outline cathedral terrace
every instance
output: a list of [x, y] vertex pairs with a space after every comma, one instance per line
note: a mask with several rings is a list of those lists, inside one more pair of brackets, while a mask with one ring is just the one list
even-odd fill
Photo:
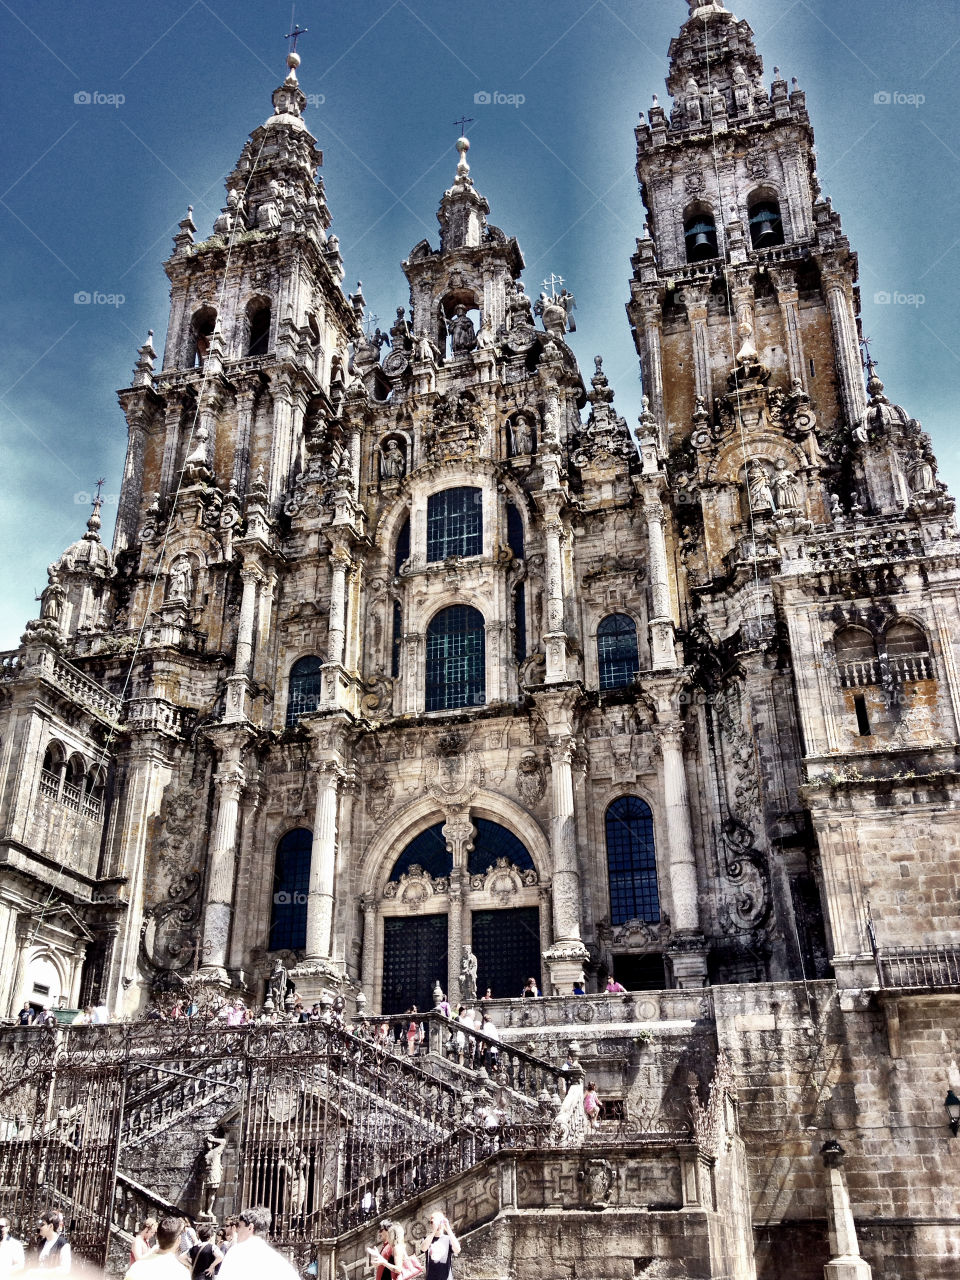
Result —
[[[188, 1215], [211, 1226], [251, 1205], [268, 1207], [275, 1244], [321, 1280], [362, 1274], [377, 1220], [387, 1213], [420, 1242], [432, 1213], [446, 1213], [461, 1239], [463, 1276], [780, 1278], [948, 1277], [958, 1258], [960, 899], [960, 537], [930, 433], [889, 395], [863, 324], [859, 258], [820, 177], [807, 92], [777, 67], [768, 75], [751, 24], [718, 0], [675, 7], [664, 104], [655, 95], [635, 124], [636, 232], [617, 305], [643, 384], [632, 427], [603, 354], [580, 368], [574, 283], [554, 271], [528, 284], [521, 244], [495, 211], [496, 162], [459, 119], [436, 182], [436, 228], [402, 257], [407, 302], [380, 321], [359, 284], [350, 289], [336, 208], [350, 173], [321, 175], [323, 121], [311, 126], [310, 59], [294, 26], [283, 75], [226, 177], [218, 214], [181, 217], [166, 262], [170, 319], [142, 341], [120, 401], [128, 436], [110, 546], [99, 484], [83, 532], [57, 559], [0, 682], [0, 954], [8, 1028], [0, 1036], [0, 1204], [23, 1234], [46, 1208], [60, 1211], [77, 1256], [119, 1271], [144, 1218]], [[525, 105], [507, 88], [475, 91], [475, 109]], [[125, 293], [83, 290], [83, 305], [124, 306]]]

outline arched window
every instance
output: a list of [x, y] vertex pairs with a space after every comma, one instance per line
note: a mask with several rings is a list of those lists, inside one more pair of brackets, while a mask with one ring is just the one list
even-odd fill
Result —
[[409, 843], [395, 863], [390, 874], [390, 881], [397, 881], [415, 865], [420, 867], [434, 879], [444, 878], [451, 874], [453, 865], [452, 856], [447, 847], [443, 831], [444, 822], [440, 822], [424, 830]]
[[57, 741], [51, 741], [46, 748], [41, 770], [40, 787], [41, 793], [51, 798], [58, 798], [65, 764], [65, 751]]
[[713, 214], [705, 207], [696, 207], [687, 213], [684, 220], [684, 236], [687, 261], [692, 263], [717, 257], [719, 253], [716, 225]]
[[395, 545], [394, 564], [394, 575], [398, 577], [402, 565], [410, 558], [410, 520], [408, 515], [402, 522]]
[[75, 754], [68, 760], [61, 791], [61, 800], [71, 808], [78, 809], [82, 806], [83, 785], [86, 773], [86, 766], [82, 757]]
[[266, 355], [269, 349], [269, 342], [271, 323], [271, 306], [267, 303], [259, 302], [250, 306], [248, 311], [249, 333], [247, 356], [261, 356]]
[[289, 680], [289, 691], [286, 716], [286, 726], [291, 727], [296, 724], [299, 716], [316, 711], [320, 701], [323, 660], [316, 656], [309, 656], [300, 659], [292, 665]]
[[482, 535], [482, 490], [471, 487], [457, 487], [429, 495], [427, 507], [427, 562], [437, 562], [453, 556], [467, 557], [481, 555], [483, 550]]
[[271, 951], [303, 949], [306, 945], [307, 903], [309, 889], [312, 840], [312, 833], [303, 827], [287, 833], [278, 843], [275, 860], [270, 931], [267, 950]]
[[483, 615], [476, 609], [466, 605], [455, 605], [442, 610], [429, 623], [426, 639], [426, 710], [431, 711], [481, 705], [485, 702], [485, 631]]
[[535, 870], [532, 858], [526, 847], [514, 833], [507, 828], [491, 820], [480, 818], [473, 819], [476, 832], [473, 847], [468, 856], [468, 871], [470, 875], [482, 875], [502, 857], [521, 870]]
[[838, 631], [835, 635], [834, 640], [835, 650], [838, 661], [842, 662], [857, 661], [869, 661], [876, 657], [876, 648], [874, 639], [872, 634], [864, 628], [853, 626], [847, 626]]
[[190, 346], [187, 363], [191, 367], [202, 368], [210, 345], [210, 339], [216, 326], [217, 312], [213, 307], [205, 306], [198, 311], [192, 318], [190, 328]]
[[784, 232], [779, 203], [774, 195], [757, 191], [748, 202], [748, 222], [753, 250], [757, 250], [784, 244]]
[[908, 620], [902, 620], [891, 623], [885, 634], [885, 647], [888, 657], [899, 657], [929, 654], [929, 645], [926, 635], [920, 626]]
[[102, 817], [106, 779], [102, 769], [94, 767], [87, 776], [85, 782], [83, 800], [83, 811], [86, 816], [96, 819]]
[[514, 503], [507, 503], [507, 543], [514, 556], [519, 560], [524, 559], [524, 531], [521, 513]]
[[607, 809], [605, 823], [606, 848], [612, 925], [616, 926], [633, 919], [656, 924], [660, 919], [660, 911], [652, 814], [648, 805], [637, 796], [624, 796], [614, 801]]
[[597, 630], [597, 649], [600, 690], [624, 687], [633, 682], [639, 671], [638, 641], [635, 623], [628, 615], [614, 614], [606, 616], [600, 623]]

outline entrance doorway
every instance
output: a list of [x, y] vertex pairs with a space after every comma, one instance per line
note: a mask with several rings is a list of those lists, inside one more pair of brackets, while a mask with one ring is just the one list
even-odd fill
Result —
[[433, 1008], [433, 988], [436, 981], [445, 989], [447, 968], [447, 915], [431, 915], [408, 917], [388, 917], [384, 919], [384, 950], [382, 996], [382, 1011], [389, 1014], [405, 1012], [414, 1003], [421, 1013]]
[[478, 960], [477, 986], [480, 997], [489, 986], [494, 998], [519, 997], [528, 978], [534, 976], [541, 988], [540, 912], [538, 907], [521, 907], [504, 910], [481, 910], [472, 912], [472, 949]]

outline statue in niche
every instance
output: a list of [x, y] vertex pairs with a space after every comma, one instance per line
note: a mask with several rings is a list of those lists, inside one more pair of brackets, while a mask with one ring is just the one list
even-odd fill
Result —
[[449, 330], [451, 341], [451, 351], [454, 356], [462, 356], [468, 354], [477, 347], [477, 341], [475, 328], [467, 313], [467, 308], [462, 304], [457, 307], [454, 315], [449, 322]]
[[511, 451], [513, 456], [528, 455], [534, 453], [534, 435], [532, 423], [528, 414], [520, 411], [510, 423]]
[[930, 447], [930, 440], [926, 433], [921, 433], [920, 444], [909, 464], [908, 471], [909, 486], [912, 492], [922, 494], [933, 492], [936, 488], [935, 471], [933, 457]]
[[41, 608], [40, 615], [43, 620], [56, 624], [60, 622], [65, 591], [59, 580], [59, 576], [56, 565], [50, 565], [48, 569], [48, 583], [40, 595]]
[[385, 446], [381, 446], [380, 457], [380, 471], [381, 479], [386, 482], [396, 482], [405, 475], [406, 467], [405, 456], [396, 439], [390, 437]]
[[477, 958], [468, 946], [463, 946], [462, 955], [459, 976], [460, 997], [463, 1002], [467, 1003], [477, 1000], [477, 981], [478, 963]]
[[279, 228], [281, 222], [280, 203], [282, 195], [280, 185], [276, 179], [270, 179], [267, 198], [262, 202], [257, 211], [257, 229], [267, 231]]
[[193, 585], [191, 567], [189, 557], [181, 556], [174, 561], [169, 572], [168, 600], [189, 603], [192, 597]]
[[794, 472], [788, 468], [786, 460], [780, 457], [775, 464], [775, 474], [773, 478], [773, 494], [778, 512], [802, 510], [803, 506], [803, 489], [800, 481]]
[[773, 496], [767, 471], [759, 461], [755, 461], [750, 464], [747, 474], [747, 480], [750, 510], [755, 514], [766, 512], [771, 512], [774, 508]]
[[205, 1148], [202, 1154], [203, 1168], [203, 1176], [201, 1196], [202, 1204], [202, 1217], [213, 1219], [213, 1205], [223, 1180], [223, 1169], [222, 1156], [228, 1139], [212, 1133], [204, 1137]]

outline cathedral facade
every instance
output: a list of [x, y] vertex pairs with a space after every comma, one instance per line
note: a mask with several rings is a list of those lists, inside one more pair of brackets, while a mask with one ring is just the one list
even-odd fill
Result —
[[889, 985], [897, 965], [956, 985], [960, 894], [957, 751], [960, 710], [960, 541], [928, 437], [861, 359], [857, 257], [818, 181], [805, 94], [777, 75], [767, 85], [750, 28], [718, 2], [696, 5], [670, 49], [669, 110], [655, 102], [635, 131], [645, 217], [632, 262], [627, 308], [646, 389], [643, 416], [630, 430], [599, 358], [584, 374], [567, 343], [570, 297], [553, 290], [528, 298], [519, 243], [492, 222], [459, 139], [456, 172], [438, 207], [439, 244], [416, 244], [403, 264], [410, 296], [387, 333], [370, 330], [363, 293], [342, 290], [343, 268], [292, 53], [268, 119], [249, 136], [212, 230], [183, 219], [169, 260], [170, 316], [162, 353], [148, 337], [120, 399], [130, 433], [113, 548], [102, 543], [98, 502], [82, 537], [51, 566], [40, 614], [4, 661], [0, 706], [0, 957], [8, 1017], [24, 1003], [104, 1004], [130, 1016], [189, 972], [259, 1003], [278, 957], [306, 996], [327, 988], [386, 1012], [431, 1005], [436, 981], [455, 999], [465, 953], [495, 997], [517, 996], [531, 975], [546, 994], [602, 989], [610, 976], [632, 991], [834, 978], [842, 991]]

